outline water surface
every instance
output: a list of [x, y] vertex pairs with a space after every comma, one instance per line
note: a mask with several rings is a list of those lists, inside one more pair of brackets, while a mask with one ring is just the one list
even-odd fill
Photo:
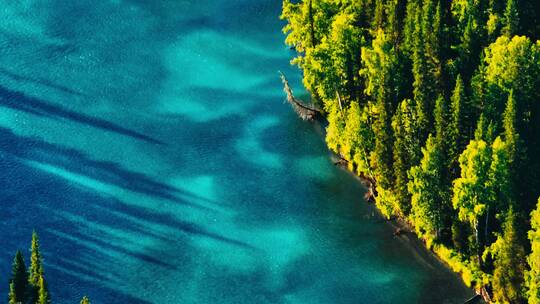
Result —
[[169, 1], [115, 0], [40, 1], [28, 0], [4, 2], [0, 15], [0, 173], [2, 210], [0, 214], [0, 293], [7, 294], [11, 258], [17, 248], [27, 249], [32, 228], [41, 235], [46, 274], [55, 303], [76, 303], [85, 293], [96, 303], [460, 303], [471, 293], [451, 274], [423, 253], [412, 252], [402, 240], [393, 237], [390, 229], [362, 200], [364, 189], [348, 173], [333, 167], [317, 127], [300, 121], [284, 102], [277, 71], [285, 71], [298, 90], [298, 72], [287, 63], [292, 54], [283, 44], [278, 17], [281, 1], [243, 0]]

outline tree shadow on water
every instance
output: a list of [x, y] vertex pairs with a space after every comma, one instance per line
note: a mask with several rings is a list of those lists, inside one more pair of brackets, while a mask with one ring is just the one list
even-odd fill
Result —
[[88, 125], [92, 127], [142, 140], [154, 144], [165, 144], [165, 143], [141, 133], [129, 129], [112, 122], [99, 118], [76, 112], [31, 96], [29, 96], [21, 92], [16, 91], [0, 86], [0, 106], [6, 107], [36, 115], [57, 119], [66, 119], [75, 122]]
[[[105, 161], [98, 161], [90, 159], [84, 154], [74, 149], [66, 148], [42, 141], [36, 138], [26, 137], [16, 135], [9, 129], [0, 127], [0, 152], [15, 156], [20, 159], [51, 165], [79, 175], [83, 175], [106, 184], [112, 185], [141, 194], [168, 200], [183, 204], [188, 204], [192, 207], [212, 211], [209, 207], [193, 203], [194, 200], [204, 201], [208, 203], [214, 203], [205, 198], [194, 194], [155, 180], [144, 174], [128, 170], [116, 163]], [[189, 202], [181, 197], [187, 197], [192, 198]]]
[[[41, 236], [49, 282], [61, 300], [78, 298], [80, 291], [94, 297], [98, 303], [150, 303], [131, 295], [126, 294], [126, 290], [137, 290], [128, 286], [134, 279], [125, 281], [127, 273], [136, 271], [138, 267], [152, 273], [159, 269], [177, 272], [188, 271], [179, 268], [179, 257], [194, 254], [189, 244], [192, 238], [206, 238], [245, 250], [256, 250], [251, 245], [222, 234], [208, 230], [196, 223], [183, 220], [154, 205], [141, 205], [116, 199], [95, 189], [75, 184], [59, 176], [35, 168], [28, 163], [43, 163], [94, 179], [104, 184], [110, 184], [146, 196], [151, 203], [165, 202], [197, 208], [211, 214], [216, 211], [205, 206], [197, 206], [196, 201], [214, 202], [158, 181], [147, 175], [129, 170], [115, 163], [92, 160], [77, 150], [58, 146], [38, 139], [16, 135], [11, 130], [0, 127], [0, 181], [5, 187], [0, 190], [0, 201], [7, 207], [0, 215], [0, 240], [6, 251], [0, 251], [0, 260], [9, 261], [14, 250], [27, 247], [28, 235], [34, 227]], [[0, 292], [7, 293], [7, 278], [1, 277]], [[9, 273], [9, 262], [0, 264], [1, 273]], [[131, 270], [126, 273], [120, 265], [130, 260]], [[106, 274], [115, 270], [117, 278], [111, 282]], [[81, 290], [72, 290], [65, 284], [74, 283]], [[141, 282], [157, 279], [140, 277]]]

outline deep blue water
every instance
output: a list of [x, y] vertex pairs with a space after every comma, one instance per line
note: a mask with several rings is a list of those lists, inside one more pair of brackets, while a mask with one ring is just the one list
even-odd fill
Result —
[[54, 303], [77, 303], [85, 293], [96, 303], [462, 303], [471, 294], [457, 278], [424, 253], [411, 250], [407, 242], [393, 237], [391, 229], [362, 199], [364, 189], [347, 173], [334, 167], [316, 126], [300, 121], [284, 102], [277, 71], [284, 70], [299, 91], [298, 71], [289, 65], [290, 51], [284, 46], [279, 17], [281, 1], [244, 0], [166, 1], [118, 0], [36, 1], [3, 1], [0, 16], [0, 195], [0, 294], [7, 295], [11, 259], [16, 249], [28, 249], [32, 228], [40, 234], [47, 276]]

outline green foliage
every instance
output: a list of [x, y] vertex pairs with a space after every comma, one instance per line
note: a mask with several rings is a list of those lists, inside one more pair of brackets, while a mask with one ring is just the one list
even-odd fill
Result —
[[30, 263], [31, 261], [29, 272], [29, 285], [38, 291], [40, 284], [40, 279], [43, 274], [42, 260], [40, 251], [39, 246], [39, 241], [37, 233], [33, 230], [32, 237], [31, 246], [30, 250], [31, 254]]
[[516, 216], [511, 208], [506, 216], [503, 228], [503, 234], [498, 234], [496, 242], [491, 245], [489, 252], [494, 256], [495, 260], [494, 264], [495, 268], [493, 274], [493, 300], [497, 303], [521, 303], [522, 298], [520, 289], [523, 283], [525, 268], [525, 251], [518, 239], [516, 227]]
[[[282, 18], [288, 22], [284, 29], [287, 43], [298, 52], [292, 62], [302, 70], [304, 86], [323, 106], [328, 122], [326, 140], [329, 148], [348, 161], [349, 169], [374, 181], [376, 205], [387, 219], [396, 216], [405, 218], [434, 249], [468, 284], [492, 290], [498, 302], [516, 302], [519, 297], [517, 290], [524, 286], [518, 278], [523, 271], [520, 254], [529, 248], [523, 241], [527, 221], [510, 219], [511, 209], [517, 216], [531, 213], [540, 192], [540, 48], [538, 18], [533, 0], [424, 0], [420, 1], [390, 0], [381, 1], [365, 0], [284, 0]], [[527, 278], [529, 302], [536, 303], [539, 262], [533, 262], [538, 247], [530, 236], [533, 251], [529, 257], [530, 269]], [[491, 258], [483, 262], [480, 258], [485, 247]], [[512, 262], [520, 264], [509, 271]]]
[[430, 135], [427, 140], [426, 147], [422, 149], [423, 157], [419, 166], [412, 167], [410, 171], [408, 189], [412, 196], [411, 203], [412, 207], [411, 216], [418, 234], [429, 239], [438, 238], [441, 229], [443, 225], [442, 218], [443, 204], [448, 201], [443, 181], [443, 171], [442, 152], [440, 146], [434, 138]]
[[375, 142], [375, 147], [372, 155], [371, 162], [377, 180], [377, 184], [382, 188], [389, 189], [393, 186], [394, 177], [392, 168], [393, 158], [393, 150], [392, 152], [393, 140], [391, 122], [388, 106], [384, 101], [379, 98], [377, 105], [378, 116], [374, 124], [374, 131], [376, 135]]
[[341, 110], [338, 105], [334, 104], [327, 107], [327, 114], [328, 125], [326, 131], [326, 141], [329, 148], [334, 152], [339, 153], [341, 144], [340, 145], [342, 135], [345, 127], [344, 114]]
[[473, 229], [477, 230], [478, 218], [483, 215], [489, 202], [489, 193], [486, 188], [489, 178], [488, 174], [491, 160], [491, 154], [490, 147], [482, 140], [472, 140], [469, 144], [459, 159], [461, 170], [461, 176], [454, 181], [454, 193], [452, 201], [455, 209], [457, 209], [460, 220], [471, 223]]
[[369, 161], [369, 153], [373, 150], [374, 142], [374, 137], [373, 132], [369, 123], [369, 118], [368, 107], [361, 109], [357, 102], [351, 102], [351, 103], [347, 111], [346, 122], [343, 135], [341, 138], [341, 155], [352, 165], [351, 169], [355, 168], [360, 173], [372, 177], [372, 173]]
[[509, 157], [509, 161], [513, 163], [516, 159], [516, 155], [518, 147], [519, 137], [516, 127], [516, 105], [515, 100], [513, 96], [513, 90], [511, 90], [509, 95], [504, 114], [503, 119], [503, 123], [505, 140], [508, 146]]
[[18, 299], [16, 290], [15, 289], [15, 284], [12, 282], [11, 281], [9, 285], [8, 304], [15, 304], [22, 303], [22, 301]]
[[518, 33], [519, 20], [516, 0], [507, 0], [507, 4], [505, 14], [505, 25], [503, 29], [503, 31], [506, 35], [510, 37]]
[[18, 250], [14, 258], [12, 268], [12, 277], [10, 281], [10, 292], [9, 299], [10, 303], [25, 302], [27, 293], [28, 275], [22, 253]]
[[505, 211], [514, 203], [512, 179], [510, 168], [510, 160], [509, 145], [502, 141], [500, 137], [497, 137], [492, 145], [492, 158], [489, 171], [489, 179], [486, 185], [486, 189], [490, 191], [490, 200], [498, 210]]
[[48, 291], [46, 283], [42, 275], [41, 274], [39, 278], [39, 282], [38, 299], [37, 304], [47, 304], [51, 303], [50, 297]]
[[528, 233], [528, 238], [531, 243], [531, 253], [527, 258], [529, 269], [526, 273], [525, 279], [526, 281], [526, 293], [529, 304], [540, 304], [540, 198], [536, 208], [531, 214], [531, 229]]
[[455, 172], [455, 168], [457, 167], [459, 154], [465, 148], [467, 136], [466, 111], [466, 104], [467, 104], [464, 85], [461, 76], [457, 76], [456, 82], [451, 99], [450, 114], [450, 120], [448, 128], [448, 137], [449, 141], [448, 154], [450, 169]]
[[408, 174], [409, 169], [418, 163], [420, 158], [420, 148], [421, 144], [415, 133], [418, 128], [416, 124], [416, 114], [413, 101], [406, 98], [399, 106], [393, 118], [392, 125], [395, 140], [393, 149], [394, 153], [394, 162], [393, 166], [395, 174], [395, 190], [399, 205], [399, 213], [403, 215], [408, 215], [410, 208], [410, 196], [407, 185], [409, 181]]
[[80, 304], [89, 304], [91, 303], [88, 297], [85, 296], [81, 299]]
[[373, 39], [371, 47], [363, 47], [361, 56], [363, 68], [360, 71], [360, 75], [365, 78], [365, 93], [370, 96], [375, 100], [381, 99], [387, 102], [393, 102], [393, 89], [398, 81], [396, 78], [397, 64], [397, 57], [395, 53], [389, 36], [382, 30], [378, 30], [374, 40]]

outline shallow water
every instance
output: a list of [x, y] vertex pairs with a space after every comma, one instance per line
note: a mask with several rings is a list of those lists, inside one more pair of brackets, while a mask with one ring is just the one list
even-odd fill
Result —
[[333, 167], [317, 127], [300, 121], [284, 102], [277, 71], [283, 70], [299, 89], [298, 72], [287, 63], [292, 54], [283, 44], [279, 16], [281, 1], [240, 0], [232, 1], [88, 1], [43, 1], [25, 0], [4, 2], [0, 15], [0, 168], [2, 210], [0, 214], [0, 292], [6, 296], [11, 260], [16, 248], [27, 249], [33, 228], [41, 235], [46, 274], [55, 303], [76, 303], [85, 293], [96, 303], [462, 303], [471, 294], [456, 278], [427, 255], [410, 250], [405, 242], [392, 237], [391, 229], [362, 200], [364, 189], [348, 173]]

